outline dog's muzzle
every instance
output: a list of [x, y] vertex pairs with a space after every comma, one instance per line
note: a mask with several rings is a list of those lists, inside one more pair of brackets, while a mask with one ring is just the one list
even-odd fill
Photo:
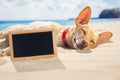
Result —
[[77, 47], [82, 50], [85, 49], [88, 45], [88, 43], [84, 40], [82, 40], [81, 44], [77, 44]]
[[82, 50], [86, 48], [87, 46], [88, 48], [88, 42], [85, 40], [83, 40], [79, 42], [74, 38], [74, 42], [75, 46], [74, 44], [75, 48]]

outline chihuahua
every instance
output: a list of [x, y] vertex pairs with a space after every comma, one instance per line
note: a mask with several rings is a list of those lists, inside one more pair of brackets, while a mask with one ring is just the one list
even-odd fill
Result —
[[107, 42], [112, 36], [113, 35], [112, 32], [107, 31], [105, 32], [99, 33], [101, 34], [96, 35], [94, 32], [88, 25], [90, 19], [91, 13], [91, 8], [88, 6], [84, 8], [78, 15], [75, 19], [76, 26], [74, 27], [72, 26], [66, 27], [54, 22], [41, 22], [39, 21], [33, 22], [27, 25], [15, 25], [11, 26], [4, 30], [0, 32], [0, 39], [4, 39], [1, 41], [0, 42], [0, 55], [4, 55], [9, 54], [10, 50], [9, 49], [9, 44], [8, 35], [10, 31], [15, 31], [19, 30], [17, 31], [24, 30], [31, 30], [40, 29], [44, 27], [45, 28], [50, 28], [54, 29], [56, 33], [56, 39], [58, 48], [59, 47], [69, 47], [74, 49], [78, 49], [82, 50], [91, 48], [103, 43]]

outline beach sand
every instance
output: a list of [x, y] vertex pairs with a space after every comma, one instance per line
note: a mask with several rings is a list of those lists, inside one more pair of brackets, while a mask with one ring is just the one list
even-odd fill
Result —
[[94, 30], [97, 33], [105, 31], [111, 31], [113, 34], [113, 38], [112, 36], [111, 40], [106, 43], [102, 44], [91, 50], [87, 52], [82, 52], [78, 50], [70, 49], [66, 49], [58, 47], [58, 55], [56, 58], [42, 59], [31, 60], [23, 61], [11, 61], [9, 56], [1, 57], [0, 58], [0, 80], [81, 80], [120, 80], [120, 21], [116, 21], [118, 22], [112, 22], [98, 23], [90, 24], [90, 25]]

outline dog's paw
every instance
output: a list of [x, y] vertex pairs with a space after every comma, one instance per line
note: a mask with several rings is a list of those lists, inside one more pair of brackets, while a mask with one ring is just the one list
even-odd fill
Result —
[[2, 57], [6, 55], [4, 51], [1, 49], [0, 50], [0, 57]]

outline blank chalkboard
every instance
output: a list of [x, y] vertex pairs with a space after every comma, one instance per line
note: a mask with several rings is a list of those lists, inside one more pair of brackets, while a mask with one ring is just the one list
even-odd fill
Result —
[[50, 30], [44, 29], [42, 30], [33, 31], [29, 30], [16, 32], [10, 32], [9, 37], [10, 49], [11, 59], [14, 60], [30, 59], [37, 58], [49, 57], [56, 56], [56, 49], [55, 38], [53, 30]]

